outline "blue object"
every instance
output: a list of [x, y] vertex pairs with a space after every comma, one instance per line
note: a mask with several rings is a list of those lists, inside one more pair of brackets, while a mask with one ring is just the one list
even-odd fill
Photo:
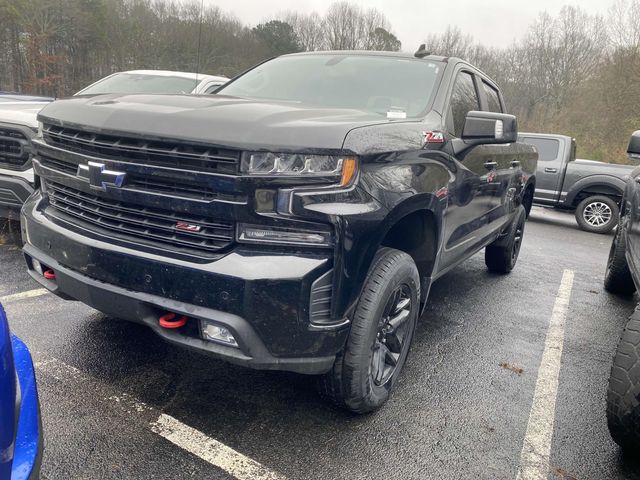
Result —
[[35, 375], [31, 356], [27, 347], [20, 339], [10, 333], [5, 313], [0, 304], [0, 480], [19, 480], [37, 478], [42, 454], [42, 431]]

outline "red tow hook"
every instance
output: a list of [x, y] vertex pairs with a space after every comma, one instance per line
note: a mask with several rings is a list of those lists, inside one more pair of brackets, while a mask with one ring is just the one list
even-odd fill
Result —
[[179, 328], [183, 326], [187, 323], [187, 316], [181, 316], [176, 320], [177, 315], [174, 313], [167, 313], [159, 318], [159, 325], [164, 328], [172, 329]]
[[49, 269], [47, 271], [46, 269], [43, 273], [44, 278], [48, 280], [55, 280], [56, 278], [55, 272], [53, 270]]

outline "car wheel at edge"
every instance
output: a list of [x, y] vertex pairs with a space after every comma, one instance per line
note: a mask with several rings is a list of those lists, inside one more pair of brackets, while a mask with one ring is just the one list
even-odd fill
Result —
[[609, 430], [614, 441], [626, 451], [635, 452], [640, 451], [640, 406], [637, 399], [640, 388], [640, 318], [637, 310], [629, 320], [621, 336], [615, 356], [609, 380], [607, 395], [607, 418]]
[[578, 224], [581, 229], [589, 232], [604, 234], [610, 232], [615, 226], [619, 213], [619, 209], [617, 203], [609, 197], [602, 195], [596, 195], [583, 199], [578, 205], [575, 212], [575, 217]]
[[604, 284], [605, 289], [612, 293], [626, 295], [632, 294], [636, 289], [625, 255], [626, 247], [624, 219], [620, 219], [610, 250], [605, 273]]
[[367, 413], [381, 407], [387, 400], [400, 374], [406, 360], [413, 337], [420, 307], [420, 284], [418, 271], [412, 258], [404, 252], [389, 248], [381, 248], [376, 254], [365, 283], [353, 317], [350, 334], [344, 349], [337, 357], [333, 369], [319, 379], [319, 389], [321, 394], [339, 406], [357, 413]]

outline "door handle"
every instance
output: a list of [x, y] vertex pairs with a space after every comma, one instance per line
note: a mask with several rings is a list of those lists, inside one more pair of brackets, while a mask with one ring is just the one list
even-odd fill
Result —
[[511, 160], [511, 167], [515, 168], [519, 166], [520, 166], [521, 162], [517, 160], [513, 160], [512, 162]]
[[546, 167], [544, 170], [545, 173], [557, 173], [558, 171], [558, 169], [556, 168]]
[[488, 161], [484, 163], [484, 167], [489, 170], [494, 169], [499, 164], [495, 161]]

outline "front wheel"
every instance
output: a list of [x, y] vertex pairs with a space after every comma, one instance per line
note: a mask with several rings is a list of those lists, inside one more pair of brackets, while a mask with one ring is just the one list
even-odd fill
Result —
[[581, 229], [589, 232], [604, 234], [609, 233], [615, 226], [619, 213], [619, 209], [617, 203], [609, 197], [601, 195], [596, 195], [584, 199], [578, 205], [575, 212], [575, 217], [578, 224]]
[[419, 311], [420, 293], [420, 284], [418, 270], [412, 258], [404, 252], [389, 248], [381, 248], [376, 255], [366, 280], [352, 320], [351, 331], [344, 350], [338, 355], [332, 370], [320, 378], [319, 389], [321, 394], [339, 406], [360, 414], [370, 412], [379, 408], [387, 401], [405, 363], [414, 333]]
[[640, 389], [640, 320], [635, 317], [639, 314], [635, 312], [629, 320], [619, 342], [609, 380], [607, 395], [607, 418], [609, 431], [615, 442], [626, 451], [633, 452], [640, 451], [640, 405], [638, 401]]

